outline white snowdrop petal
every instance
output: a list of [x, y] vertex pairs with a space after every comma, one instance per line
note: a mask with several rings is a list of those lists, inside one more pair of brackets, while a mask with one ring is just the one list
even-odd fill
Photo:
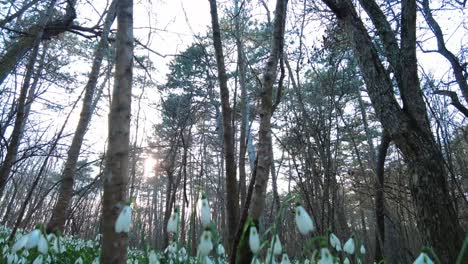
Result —
[[333, 264], [334, 262], [333, 257], [330, 253], [328, 249], [329, 248], [321, 248], [320, 253], [320, 257], [318, 262], [316, 263], [319, 264]]
[[341, 251], [341, 243], [339, 239], [334, 233], [330, 233], [329, 239], [330, 241], [330, 245], [338, 251]]
[[282, 246], [278, 235], [275, 235], [275, 237], [274, 242], [271, 243], [274, 243], [273, 252], [274, 255], [280, 255], [282, 252]]
[[39, 239], [41, 235], [41, 231], [37, 229], [36, 229], [27, 235], [28, 236], [28, 240], [25, 246], [28, 250], [29, 249], [36, 247], [38, 245]]
[[178, 210], [176, 209], [171, 216], [168, 222], [167, 227], [167, 231], [170, 233], [176, 233], [177, 231], [178, 226], [179, 218]]
[[207, 198], [203, 198], [201, 201], [201, 208], [200, 217], [203, 227], [207, 227], [210, 224], [211, 220], [211, 212]]
[[200, 243], [198, 248], [198, 252], [200, 256], [205, 257], [203, 256], [208, 256], [213, 248], [213, 245], [211, 239], [211, 232], [209, 231], [204, 231], [202, 234]]
[[32, 264], [43, 264], [43, 257], [44, 256], [40, 255], [38, 256], [34, 259], [34, 260]]
[[355, 248], [355, 246], [353, 238], [352, 237], [348, 239], [344, 245], [343, 248], [344, 251], [349, 254], [354, 254]]
[[44, 235], [41, 234], [38, 243], [38, 251], [42, 254], [46, 255], [48, 252], [48, 242]]
[[347, 256], [343, 262], [343, 264], [350, 264], [350, 261]]
[[283, 253], [282, 258], [282, 260], [280, 264], [291, 264], [291, 263], [287, 254], [285, 253]]
[[224, 246], [220, 243], [219, 245], [218, 243], [217, 250], [217, 254], [220, 256], [224, 256], [225, 254], [225, 250]]
[[29, 236], [27, 235], [25, 235], [20, 238], [20, 239], [16, 241], [12, 248], [12, 252], [15, 253], [25, 247], [29, 239]]
[[251, 226], [250, 228], [249, 239], [249, 246], [251, 251], [255, 254], [259, 251], [260, 247], [260, 241], [259, 237], [258, 232], [255, 226]]
[[299, 231], [302, 235], [306, 235], [310, 232], [313, 232], [315, 228], [312, 219], [303, 206], [299, 205], [297, 207], [296, 205], [295, 220], [296, 224]]
[[156, 254], [154, 250], [151, 250], [148, 257], [149, 263], [150, 264], [159, 264], [159, 261]]
[[126, 205], [122, 210], [119, 215], [116, 221], [115, 226], [115, 232], [118, 233], [123, 233], [123, 232], [127, 233], [130, 231], [131, 223], [132, 211], [130, 206], [128, 205]]
[[360, 253], [363, 255], [367, 253], [366, 252], [364, 245], [361, 245], [360, 249]]
[[418, 257], [413, 263], [414, 264], [434, 264], [434, 263], [426, 253], [422, 252]]

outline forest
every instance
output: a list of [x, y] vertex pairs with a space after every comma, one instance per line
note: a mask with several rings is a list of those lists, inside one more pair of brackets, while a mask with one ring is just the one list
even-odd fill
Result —
[[231, 264], [438, 263], [468, 264], [468, 18], [465, 0], [105, 0], [1, 0], [0, 5], [0, 263], [129, 264]]

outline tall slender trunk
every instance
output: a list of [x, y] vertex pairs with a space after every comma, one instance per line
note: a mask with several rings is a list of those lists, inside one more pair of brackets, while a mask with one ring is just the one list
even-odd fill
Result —
[[23, 134], [24, 127], [26, 122], [26, 101], [28, 90], [30, 87], [30, 83], [34, 70], [34, 65], [35, 65], [39, 49], [39, 45], [38, 42], [32, 51], [29, 57], [26, 69], [27, 70], [24, 78], [17, 104], [16, 117], [12, 134], [10, 142], [7, 148], [7, 152], [4, 160], [0, 169], [0, 198], [2, 195], [5, 187], [9, 176], [16, 158], [19, 147]]
[[[284, 35], [287, 6], [288, 0], [277, 0], [276, 5], [271, 48], [269, 57], [263, 73], [261, 95], [262, 95], [260, 109], [259, 108], [260, 117], [259, 138], [257, 156], [257, 163], [255, 171], [256, 175], [254, 189], [248, 214], [257, 224], [264, 210], [266, 190], [271, 166], [271, 118], [274, 109], [272, 100], [273, 94], [273, 88], [277, 75], [277, 68], [279, 60], [282, 56], [284, 44]], [[241, 254], [238, 263], [250, 263], [252, 256], [247, 246], [247, 243], [242, 243]]]
[[103, 235], [101, 259], [101, 263], [106, 264], [125, 264], [127, 260], [127, 255], [128, 233], [115, 233], [115, 222], [120, 212], [126, 203], [126, 195], [128, 179], [129, 155], [129, 142], [130, 124], [133, 65], [133, 0], [120, 0], [117, 4], [117, 15], [116, 62], [114, 87], [112, 95], [112, 100], [109, 118], [108, 138], [109, 138], [104, 179], [103, 211], [102, 218]]
[[213, 32], [213, 41], [215, 50], [217, 65], [221, 100], [223, 131], [224, 155], [226, 171], [226, 201], [228, 233], [227, 240], [230, 243], [229, 248], [231, 248], [231, 244], [234, 239], [237, 229], [239, 217], [239, 205], [238, 186], [236, 176], [236, 170], [235, 153], [232, 120], [232, 111], [230, 106], [229, 89], [227, 83], [227, 77], [222, 46], [222, 42], [217, 9], [216, 0], [209, 0], [210, 4], [211, 16]]
[[239, 84], [241, 91], [241, 95], [240, 102], [239, 106], [241, 111], [239, 147], [239, 162], [238, 160], [239, 168], [239, 197], [241, 204], [242, 209], [246, 195], [246, 171], [245, 167], [247, 146], [247, 127], [248, 123], [247, 114], [247, 105], [246, 99], [247, 95], [246, 82], [246, 66], [244, 54], [244, 50], [242, 40], [243, 33], [241, 23], [241, 17], [242, 12], [239, 11], [239, 0], [234, 0], [235, 4], [235, 9], [234, 11], [236, 15], [235, 20], [235, 25], [236, 31], [235, 35], [236, 39], [237, 57], [237, 68], [239, 79]]
[[57, 200], [52, 212], [51, 218], [47, 225], [47, 232], [58, 231], [63, 231], [67, 216], [67, 211], [69, 208], [73, 193], [73, 187], [76, 170], [76, 166], [79, 156], [82, 144], [94, 110], [93, 105], [93, 100], [101, 67], [102, 61], [107, 49], [108, 37], [111, 26], [115, 18], [115, 12], [117, 1], [114, 0], [111, 4], [107, 13], [100, 41], [94, 55], [93, 65], [90, 73], [88, 81], [85, 87], [85, 94], [79, 120], [68, 153], [64, 169], [61, 176], [61, 183]]

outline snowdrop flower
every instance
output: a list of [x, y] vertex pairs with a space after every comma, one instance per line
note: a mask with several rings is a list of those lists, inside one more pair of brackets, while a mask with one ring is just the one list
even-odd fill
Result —
[[418, 257], [413, 263], [414, 264], [432, 264], [434, 263], [426, 253], [422, 252]]
[[167, 231], [170, 233], [177, 233], [178, 224], [179, 220], [179, 211], [177, 207], [176, 207], [169, 220], [167, 226]]
[[274, 239], [272, 243], [273, 247], [273, 254], [276, 255], [280, 255], [282, 252], [282, 246], [278, 235], [275, 235]]
[[48, 252], [48, 242], [44, 235], [42, 234], [40, 234], [37, 247], [38, 247], [38, 251], [42, 254], [46, 255]]
[[343, 262], [343, 264], [350, 264], [350, 261], [347, 256]]
[[200, 243], [198, 247], [198, 251], [199, 255], [203, 257], [208, 256], [211, 251], [213, 248], [213, 244], [211, 240], [211, 232], [207, 230], [205, 230], [202, 234]]
[[328, 249], [329, 248], [321, 248], [320, 253], [320, 258], [317, 263], [318, 264], [333, 264], [334, 262], [333, 258]]
[[18, 262], [18, 256], [15, 254], [8, 254], [7, 257], [7, 264], [19, 263]]
[[341, 251], [342, 250], [341, 245], [341, 243], [339, 239], [334, 233], [330, 233], [329, 239], [330, 241], [330, 245], [338, 251]]
[[256, 227], [252, 225], [250, 228], [249, 239], [249, 247], [253, 254], [255, 254], [259, 251], [260, 247], [260, 241], [258, 233]]
[[[99, 256], [97, 257], [93, 260], [92, 264], [99, 264], [100, 263]], [[149, 264], [154, 264], [150, 262], [149, 262]]]
[[200, 213], [200, 217], [203, 227], [207, 227], [210, 224], [211, 220], [211, 212], [207, 198], [205, 194], [202, 194], [201, 204]]
[[179, 262], [185, 262], [185, 261], [187, 258], [187, 253], [185, 247], [181, 247], [179, 250], [179, 254], [178, 252], [179, 258]]
[[205, 264], [213, 264], [212, 260], [209, 258], [211, 257], [205, 256]]
[[42, 264], [43, 262], [43, 257], [44, 256], [41, 255], [37, 256], [34, 260], [32, 264]]
[[119, 215], [116, 221], [115, 226], [115, 232], [118, 233], [128, 233], [130, 229], [131, 225], [132, 211], [131, 207], [128, 205], [126, 205], [122, 210]]
[[362, 244], [360, 248], [360, 252], [362, 255], [366, 254], [366, 251], [364, 245]]
[[310, 264], [310, 260], [308, 259], [307, 258], [304, 262], [304, 264]]
[[296, 205], [295, 214], [295, 221], [297, 226], [299, 230], [302, 235], [306, 235], [310, 232], [313, 232], [315, 228], [312, 219], [308, 213], [306, 211], [302, 205], [298, 204]]
[[344, 245], [343, 249], [346, 253], [350, 254], [354, 254], [355, 248], [354, 240], [353, 237], [350, 237]]
[[81, 256], [77, 259], [76, 260], [74, 263], [75, 264], [83, 264], [83, 258], [82, 260]]
[[20, 239], [16, 241], [12, 248], [12, 252], [15, 253], [25, 247], [29, 239], [29, 236], [27, 235], [25, 235], [20, 238]]
[[175, 254], [177, 250], [177, 246], [175, 242], [171, 242], [165, 250], [164, 252], [167, 253], [171, 254]]
[[27, 235], [28, 236], [28, 240], [25, 246], [28, 250], [29, 249], [36, 247], [38, 245], [39, 239], [41, 235], [41, 231], [38, 229], [36, 229]]
[[226, 255], [225, 254], [225, 250], [224, 246], [220, 243], [219, 245], [218, 243], [217, 250], [217, 255], [222, 256]]
[[282, 260], [280, 264], [291, 264], [291, 263], [287, 254], [285, 253], [283, 253], [282, 258]]
[[149, 259], [149, 264], [159, 264], [159, 261], [156, 254], [154, 250], [152, 250], [149, 252], [148, 261]]

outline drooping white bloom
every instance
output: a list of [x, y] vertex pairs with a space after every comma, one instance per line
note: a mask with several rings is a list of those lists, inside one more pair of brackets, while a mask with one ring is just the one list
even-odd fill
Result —
[[275, 235], [274, 239], [272, 243], [273, 247], [273, 254], [276, 255], [280, 255], [282, 252], [282, 246], [278, 235]]
[[202, 233], [202, 234], [200, 243], [198, 247], [198, 251], [199, 255], [203, 257], [208, 256], [213, 248], [213, 244], [211, 238], [211, 232], [206, 230]]
[[167, 253], [171, 254], [175, 254], [177, 251], [177, 244], [175, 242], [171, 242], [165, 250], [164, 252]]
[[177, 207], [176, 207], [169, 220], [167, 226], [167, 231], [170, 233], [177, 233], [177, 231], [179, 220], [179, 211]]
[[34, 260], [32, 264], [42, 264], [43, 262], [43, 257], [44, 256], [41, 255], [37, 256]]
[[26, 236], [28, 236], [28, 240], [25, 246], [28, 250], [29, 249], [36, 247], [38, 245], [39, 239], [41, 235], [41, 231], [39, 229], [35, 229]]
[[350, 254], [354, 254], [355, 248], [354, 240], [353, 237], [350, 237], [346, 242], [344, 245], [343, 249], [346, 253]]
[[295, 214], [295, 221], [299, 231], [302, 235], [306, 235], [310, 232], [313, 232], [315, 228], [312, 219], [302, 205], [298, 204], [296, 205]]
[[41, 254], [42, 254], [46, 255], [48, 252], [48, 242], [44, 235], [42, 233], [39, 238], [38, 245], [37, 244], [38, 250]]
[[25, 247], [29, 239], [29, 236], [27, 235], [25, 235], [20, 238], [20, 239], [16, 241], [12, 248], [12, 252], [15, 253]]
[[347, 256], [343, 262], [343, 264], [350, 264], [350, 261]]
[[132, 210], [130, 206], [129, 205], [125, 205], [127, 206], [124, 206], [117, 219], [115, 225], [115, 232], [118, 233], [127, 233], [130, 231], [132, 214]]
[[[97, 257], [93, 260], [92, 264], [99, 264], [100, 262], [99, 256]], [[150, 264], [152, 264], [151, 261]]]
[[7, 254], [7, 264], [11, 264], [19, 262], [18, 261], [18, 256], [15, 254]]
[[207, 227], [211, 222], [211, 211], [209, 205], [209, 203], [206, 197], [207, 196], [203, 194], [200, 203], [200, 217], [203, 227]]
[[309, 259], [305, 259], [304, 264], [310, 264], [310, 260]]
[[154, 250], [152, 250], [149, 252], [148, 261], [149, 259], [149, 264], [159, 264], [159, 261], [156, 254]]
[[181, 262], [181, 263], [186, 261], [188, 257], [187, 255], [187, 251], [186, 251], [185, 247], [181, 247], [179, 250], [178, 254], [179, 258], [179, 262]]
[[341, 251], [342, 250], [341, 245], [341, 243], [339, 239], [334, 233], [330, 233], [329, 239], [330, 243], [330, 245], [338, 251]]
[[83, 258], [82, 260], [81, 255], [79, 258], [75, 260], [74, 264], [83, 264]]
[[213, 264], [213, 262], [210, 257], [206, 256], [205, 257], [205, 264]]
[[362, 244], [360, 248], [360, 252], [362, 255], [366, 254], [366, 250], [363, 244]]
[[426, 253], [422, 252], [418, 257], [413, 263], [414, 264], [432, 264], [434, 263]]
[[333, 257], [330, 253], [328, 249], [329, 248], [321, 248], [320, 253], [320, 257], [317, 263], [318, 264], [333, 264], [334, 262]]
[[255, 226], [251, 226], [250, 228], [249, 239], [249, 247], [253, 254], [255, 254], [259, 251], [260, 247], [260, 241], [259, 236], [257, 230]]
[[217, 247], [217, 251], [216, 252], [218, 256], [224, 256], [225, 254], [225, 249], [224, 247], [220, 242]]
[[280, 264], [291, 264], [291, 263], [287, 254], [285, 253], [283, 253], [282, 258], [282, 260]]

